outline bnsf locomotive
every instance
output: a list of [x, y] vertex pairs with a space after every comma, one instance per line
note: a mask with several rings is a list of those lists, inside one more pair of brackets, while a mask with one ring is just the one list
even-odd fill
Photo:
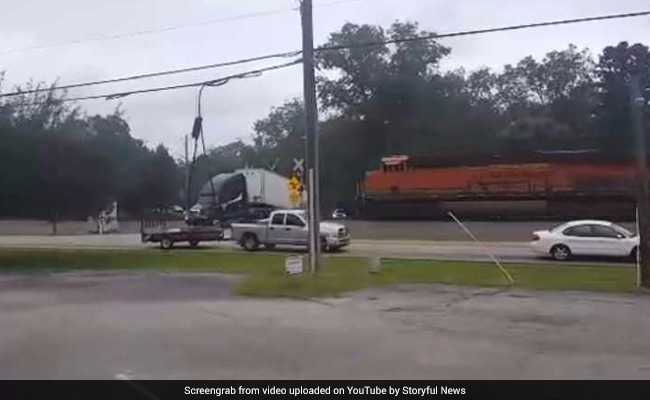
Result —
[[636, 171], [634, 164], [628, 160], [607, 159], [595, 150], [576, 151], [535, 152], [506, 158], [497, 156], [470, 159], [469, 157], [395, 156], [383, 158], [380, 169], [368, 172], [364, 181], [359, 184], [358, 197], [360, 212], [363, 217], [383, 219], [442, 218], [450, 211], [467, 218], [568, 218], [577, 217], [624, 219], [633, 219], [635, 215], [635, 193]]

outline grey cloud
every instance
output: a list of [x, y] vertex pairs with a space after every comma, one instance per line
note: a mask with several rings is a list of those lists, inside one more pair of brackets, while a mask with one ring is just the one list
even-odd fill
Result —
[[[85, 38], [216, 19], [260, 11], [287, 9], [287, 13], [116, 40], [98, 41], [34, 51], [0, 54], [0, 70], [6, 70], [9, 84], [21, 83], [31, 78], [50, 82], [58, 78], [64, 83], [112, 77], [216, 62], [297, 48], [300, 44], [299, 17], [294, 0], [201, 0], [183, 1], [171, 0], [149, 1], [115, 0], [108, 2], [77, 0], [48, 1], [44, 0], [3, 1], [3, 12], [0, 16], [0, 50]], [[453, 2], [446, 0], [364, 0], [322, 7], [329, 0], [315, 0], [315, 36], [317, 44], [324, 42], [329, 34], [347, 21], [387, 26], [397, 19], [418, 21], [422, 29], [439, 32], [515, 24], [536, 21], [642, 10], [649, 7], [646, 0], [595, 1], [591, 0], [559, 1], [471, 0]], [[468, 70], [483, 66], [497, 68], [506, 63], [513, 63], [529, 54], [540, 57], [548, 50], [566, 48], [570, 42], [598, 53], [605, 46], [622, 40], [644, 41], [650, 31], [650, 17], [632, 20], [607, 22], [444, 40], [454, 50], [442, 67], [449, 69], [463, 67]], [[238, 138], [250, 138], [254, 121], [265, 116], [271, 108], [301, 93], [301, 69], [295, 68], [274, 72], [252, 80], [238, 81], [206, 93], [206, 127], [213, 135], [207, 139], [212, 146]], [[135, 136], [152, 145], [162, 142], [172, 148], [176, 156], [181, 154], [183, 134], [188, 131], [194, 116], [196, 90], [186, 90], [125, 98], [122, 102]], [[69, 94], [80, 95], [208, 79], [261, 65], [254, 65], [75, 91]], [[81, 103], [88, 113], [111, 112], [116, 102], [95, 101]]]

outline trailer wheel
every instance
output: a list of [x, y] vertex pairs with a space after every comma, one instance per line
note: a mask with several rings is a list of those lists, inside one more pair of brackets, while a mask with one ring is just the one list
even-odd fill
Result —
[[173, 248], [174, 242], [171, 238], [167, 237], [165, 237], [161, 239], [160, 243], [160, 247], [165, 250], [168, 250]]
[[195, 248], [198, 247], [198, 246], [200, 242], [197, 240], [190, 240], [189, 243], [191, 248]]
[[254, 234], [248, 234], [243, 238], [242, 243], [242, 245], [245, 250], [249, 251], [253, 251], [257, 250], [259, 246], [259, 242], [257, 238]]

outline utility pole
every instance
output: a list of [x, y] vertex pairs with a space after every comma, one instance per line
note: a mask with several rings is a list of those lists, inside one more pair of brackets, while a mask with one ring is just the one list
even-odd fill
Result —
[[317, 129], [318, 117], [315, 83], [313, 36], [312, 0], [301, 0], [302, 39], [303, 45], [302, 55], [303, 59], [303, 69], [306, 146], [305, 153], [308, 190], [308, 209], [309, 249], [309, 258], [310, 270], [314, 274], [320, 270], [320, 236], [319, 232], [320, 222], [319, 191], [319, 164], [318, 133]]
[[646, 138], [642, 123], [645, 100], [641, 92], [639, 74], [632, 77], [630, 88], [631, 90], [631, 104], [632, 128], [635, 134], [637, 151], [636, 150], [638, 182], [637, 196], [639, 247], [638, 253], [639, 261], [639, 267], [637, 279], [637, 284], [641, 287], [650, 288], [650, 190], [648, 176], [646, 145]]
[[186, 199], [185, 200], [186, 212], [190, 213], [189, 212], [190, 206], [190, 200], [189, 196], [191, 188], [190, 187], [190, 173], [189, 152], [188, 135], [185, 135], [184, 140], [184, 150], [186, 174], [185, 179], [185, 189], [186, 187], [185, 195]]

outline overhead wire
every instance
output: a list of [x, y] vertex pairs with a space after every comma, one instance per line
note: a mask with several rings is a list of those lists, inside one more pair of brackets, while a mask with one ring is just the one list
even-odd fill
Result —
[[1, 55], [37, 50], [40, 50], [73, 45], [91, 42], [106, 41], [121, 39], [180, 30], [225, 22], [229, 22], [283, 13], [289, 11], [285, 9], [277, 9], [267, 11], [255, 12], [233, 16], [204, 21], [196, 23], [164, 27], [109, 35], [103, 35], [95, 37], [62, 41], [61, 42], [30, 46], [26, 47], [6, 50], [0, 52]]
[[[637, 12], [616, 14], [542, 22], [473, 30], [468, 30], [437, 34], [422, 35], [372, 42], [346, 44], [331, 46], [321, 46], [314, 49], [314, 53], [360, 48], [375, 47], [379, 46], [425, 40], [432, 40], [499, 32], [580, 23], [646, 16], [650, 16], [650, 10]], [[34, 93], [45, 92], [106, 84], [171, 75], [250, 63], [269, 59], [293, 57], [302, 54], [301, 50], [275, 53], [242, 59], [198, 66], [140, 74], [110, 79], [71, 84], [47, 88], [39, 88], [21, 91], [16, 91], [8, 93], [0, 93], [0, 98]], [[103, 96], [76, 99], [80, 100], [104, 97]]]
[[[0, 55], [53, 48], [81, 44], [89, 42], [108, 41], [162, 33], [219, 24], [223, 23], [276, 15], [283, 14], [297, 10], [297, 8], [283, 8], [270, 10], [246, 13], [227, 17], [218, 18], [192, 23], [166, 26], [155, 28], [128, 32], [87, 38], [68, 40], [55, 43], [36, 45], [0, 51]], [[334, 2], [315, 4], [314, 7], [325, 7], [354, 2], [365, 1], [363, 0], [339, 0]]]
[[315, 49], [314, 52], [332, 51], [368, 47], [382, 46], [382, 45], [403, 43], [424, 40], [431, 40], [473, 35], [509, 31], [535, 28], [580, 23], [646, 16], [650, 16], [650, 10], [644, 11], [628, 13], [616, 14], [560, 20], [516, 25], [482, 29], [470, 30], [438, 34], [433, 33], [428, 35], [422, 35], [410, 37], [393, 39], [382, 41], [371, 42], [331, 46], [322, 46]]
[[[113, 100], [123, 98], [131, 95], [182, 89], [194, 87], [213, 87], [225, 85], [232, 80], [239, 79], [246, 79], [256, 77], [266, 72], [285, 68], [302, 63], [302, 59], [297, 59], [290, 62], [257, 69], [218, 78], [206, 81], [195, 82], [183, 84], [162, 86], [158, 87], [143, 89], [103, 94], [78, 97], [63, 98], [55, 99], [55, 102], [72, 102], [76, 101], [100, 99]], [[32, 105], [41, 104], [41, 102], [22, 104], [25, 105]]]
[[300, 55], [302, 51], [291, 51], [241, 59], [212, 64], [155, 72], [101, 80], [72, 84], [63, 85], [50, 88], [38, 88], [26, 90], [19, 90], [8, 93], [0, 93], [0, 98], [43, 92], [48, 92], [54, 90], [66, 90], [76, 88], [123, 82], [126, 81], [143, 79], [163, 76], [191, 72], [250, 63], [277, 58], [285, 58], [294, 57]]

